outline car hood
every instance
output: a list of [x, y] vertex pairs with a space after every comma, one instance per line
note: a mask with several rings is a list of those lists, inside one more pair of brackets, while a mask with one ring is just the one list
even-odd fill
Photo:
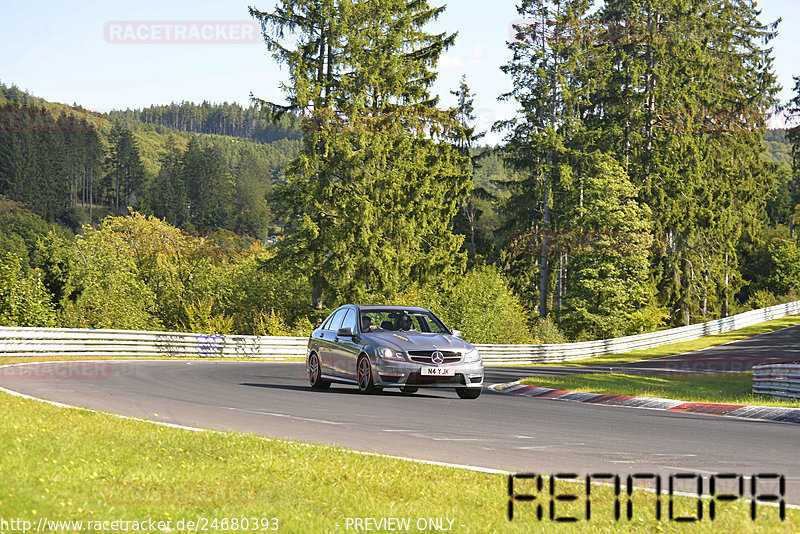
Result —
[[429, 350], [456, 351], [460, 352], [472, 349], [472, 345], [461, 339], [447, 334], [440, 334], [420, 332], [375, 332], [360, 335], [363, 339], [377, 346], [383, 346], [391, 348], [398, 351], [419, 350]]

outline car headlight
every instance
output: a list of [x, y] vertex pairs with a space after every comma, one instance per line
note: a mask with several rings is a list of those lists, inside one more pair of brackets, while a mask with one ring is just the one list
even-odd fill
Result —
[[401, 361], [405, 359], [403, 352], [395, 351], [387, 347], [381, 347], [378, 349], [378, 353], [381, 358], [388, 360], [399, 360]]
[[466, 362], [473, 362], [480, 361], [481, 359], [479, 352], [477, 349], [474, 348], [464, 354], [463, 361]]

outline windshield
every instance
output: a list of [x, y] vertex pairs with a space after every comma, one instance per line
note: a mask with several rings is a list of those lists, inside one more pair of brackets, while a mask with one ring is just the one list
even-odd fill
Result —
[[429, 311], [384, 310], [375, 309], [371, 310], [361, 310], [361, 331], [365, 333], [370, 332], [403, 331], [412, 331], [442, 334], [450, 334], [445, 326]]

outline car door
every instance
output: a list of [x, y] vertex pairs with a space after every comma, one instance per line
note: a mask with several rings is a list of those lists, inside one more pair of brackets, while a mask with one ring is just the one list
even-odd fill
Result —
[[349, 308], [339, 328], [350, 328], [354, 336], [337, 336], [334, 338], [332, 360], [336, 376], [356, 380], [356, 360], [360, 350], [360, 345], [356, 343], [356, 335], [359, 331], [357, 326], [358, 316], [356, 308]]
[[319, 354], [321, 362], [321, 372], [325, 375], [335, 375], [333, 364], [334, 356], [333, 357], [336, 333], [344, 318], [347, 308], [341, 308], [333, 313], [320, 329], [316, 332]]

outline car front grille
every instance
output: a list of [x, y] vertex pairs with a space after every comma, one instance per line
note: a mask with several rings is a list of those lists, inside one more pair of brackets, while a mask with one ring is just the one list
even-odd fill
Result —
[[[411, 361], [419, 363], [432, 364], [432, 356], [433, 350], [409, 350], [408, 354]], [[461, 361], [461, 354], [457, 352], [447, 351], [440, 351], [444, 357], [443, 363], [453, 363]]]
[[411, 385], [441, 384], [454, 385], [466, 385], [465, 376], [462, 374], [457, 374], [453, 376], [423, 376], [418, 373], [411, 373], [407, 379], [406, 384]]

